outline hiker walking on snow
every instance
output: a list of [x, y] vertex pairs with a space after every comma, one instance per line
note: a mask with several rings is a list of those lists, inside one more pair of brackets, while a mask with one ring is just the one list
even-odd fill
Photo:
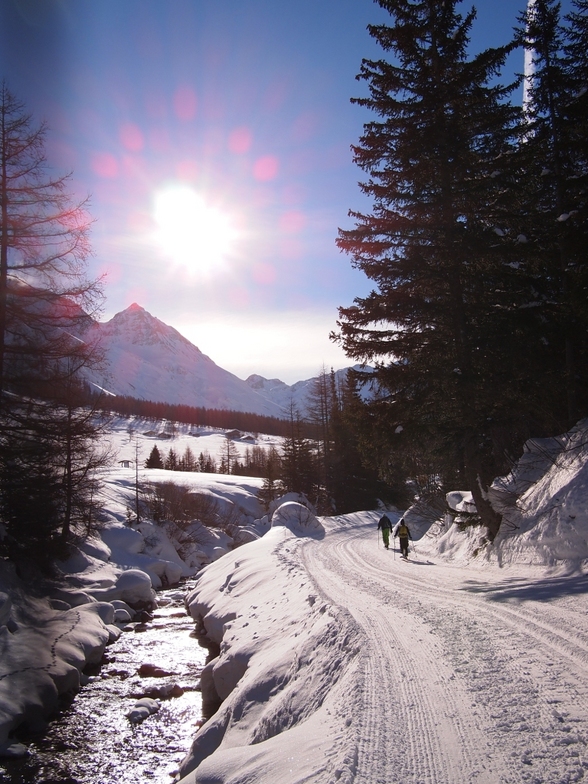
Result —
[[380, 519], [378, 523], [378, 529], [381, 529], [382, 533], [382, 536], [385, 548], [388, 549], [389, 547], [389, 538], [392, 525], [389, 519], [385, 513]]
[[397, 527], [394, 533], [394, 537], [399, 536], [400, 548], [402, 556], [406, 558], [408, 557], [408, 547], [409, 537], [412, 542], [412, 536], [408, 527], [404, 521], [404, 518], [401, 518]]

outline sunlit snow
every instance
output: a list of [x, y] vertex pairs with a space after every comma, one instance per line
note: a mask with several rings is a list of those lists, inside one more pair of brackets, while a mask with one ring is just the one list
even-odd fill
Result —
[[[235, 502], [249, 516], [253, 541], [235, 549], [208, 550], [209, 564], [200, 573], [186, 601], [201, 639], [219, 647], [202, 675], [203, 698], [221, 705], [197, 733], [181, 769], [182, 784], [266, 782], [439, 782], [577, 781], [583, 777], [588, 721], [587, 661], [588, 597], [588, 421], [561, 438], [531, 441], [510, 475], [494, 481], [490, 497], [506, 520], [495, 543], [488, 546], [477, 527], [463, 527], [463, 517], [475, 510], [470, 494], [456, 490], [447, 499], [456, 516], [432, 519], [418, 506], [404, 513], [414, 537], [407, 563], [382, 546], [377, 528], [378, 510], [321, 518], [292, 499], [264, 519], [255, 496], [261, 481], [229, 475], [177, 474], [173, 477]], [[105, 645], [121, 632], [115, 615], [128, 601], [150, 601], [158, 578], [195, 569], [174, 556], [169, 544], [124, 523], [133, 488], [133, 469], [113, 468], [106, 477], [107, 527], [101, 539], [94, 540], [71, 561], [75, 585], [50, 603], [29, 597], [7, 565], [3, 565], [0, 610], [0, 728], [4, 751], [23, 752], [10, 734], [21, 721], [39, 722], [55, 704], [58, 692], [77, 687], [85, 661], [99, 660]], [[112, 437], [122, 454], [133, 442], [121, 419]], [[137, 705], [133, 720], [158, 721], [153, 705]], [[153, 569], [142, 558], [165, 564]], [[388, 510], [394, 522], [402, 511]], [[151, 545], [141, 549], [140, 536]], [[400, 731], [405, 744], [394, 741]]]

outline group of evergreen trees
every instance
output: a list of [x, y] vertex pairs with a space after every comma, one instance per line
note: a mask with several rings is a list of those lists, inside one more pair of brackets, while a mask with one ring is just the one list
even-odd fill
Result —
[[[261, 477], [265, 480], [260, 497], [266, 505], [279, 496], [289, 492], [302, 493], [323, 514], [348, 512], [373, 507], [379, 498], [392, 498], [390, 490], [379, 478], [376, 468], [372, 466], [365, 467], [356, 433], [355, 418], [364, 408], [357, 389], [357, 381], [351, 372], [339, 389], [333, 372], [329, 373], [323, 368], [315, 380], [309, 394], [307, 414], [303, 419], [292, 404], [286, 435], [280, 448], [255, 445], [247, 448], [241, 458], [232, 439], [228, 436], [217, 460], [207, 452], [201, 452], [197, 459], [188, 446], [181, 457], [172, 446], [165, 454], [155, 444], [144, 464], [146, 468], [157, 468], [175, 471], [196, 471]], [[405, 500], [397, 495], [395, 500]]]
[[321, 514], [344, 513], [374, 507], [378, 499], [392, 499], [392, 489], [379, 479], [377, 470], [362, 456], [356, 426], [356, 416], [365, 409], [358, 391], [358, 382], [353, 372], [349, 371], [342, 385], [338, 386], [333, 372], [327, 373], [324, 367], [314, 381], [308, 399], [308, 414], [304, 422], [293, 409], [290, 418], [290, 432], [284, 440], [283, 453], [278, 475], [281, 489], [304, 493]]
[[103, 455], [94, 446], [98, 426], [92, 412], [79, 404], [85, 397], [79, 372], [99, 359], [93, 346], [79, 339], [88, 320], [97, 311], [101, 295], [99, 282], [86, 279], [85, 264], [89, 251], [88, 232], [90, 223], [85, 202], [73, 202], [68, 192], [68, 177], [55, 177], [50, 173], [44, 153], [45, 126], [35, 127], [25, 109], [4, 84], [0, 86], [0, 555], [17, 561], [32, 560], [47, 564], [66, 551], [67, 542], [80, 527], [86, 529], [91, 525], [95, 482], [94, 470], [102, 463]]
[[116, 413], [126, 416], [134, 416], [156, 421], [165, 419], [169, 421], [227, 429], [236, 429], [255, 432], [260, 432], [272, 435], [286, 435], [288, 428], [287, 420], [276, 417], [238, 411], [222, 409], [214, 409], [138, 399], [127, 396], [118, 395], [115, 397], [109, 396], [101, 398], [96, 402], [108, 413]]
[[[353, 151], [356, 164], [367, 174], [360, 188], [374, 203], [371, 213], [351, 212], [356, 227], [339, 232], [338, 245], [374, 283], [373, 292], [340, 309], [338, 340], [352, 359], [375, 362], [380, 395], [357, 417], [359, 445], [391, 485], [400, 477], [435, 477], [439, 484], [471, 490], [491, 540], [502, 522], [486, 500], [488, 482], [509, 468], [528, 436], [562, 432], [588, 413], [588, 140], [588, 1], [573, 0], [573, 13], [562, 20], [555, 0], [537, 0], [520, 19], [514, 40], [471, 57], [468, 42], [476, 11], [460, 15], [456, 0], [376, 0], [391, 16], [391, 24], [368, 27], [388, 59], [363, 60], [358, 78], [369, 86], [369, 96], [353, 100], [375, 113]], [[526, 76], [524, 105], [517, 106], [513, 96], [522, 84], [502, 84], [499, 77], [507, 56], [515, 49], [525, 50], [533, 68]]]
[[217, 473], [261, 477], [266, 477], [271, 469], [268, 464], [279, 462], [280, 458], [278, 452], [273, 446], [268, 449], [259, 446], [247, 447], [241, 460], [239, 454], [231, 439], [227, 437], [224, 451], [220, 458], [220, 462], [208, 452], [200, 452], [197, 458], [189, 447], [186, 447], [181, 457], [172, 446], [166, 454], [162, 454], [157, 445], [154, 445], [144, 465], [148, 468], [187, 472]]

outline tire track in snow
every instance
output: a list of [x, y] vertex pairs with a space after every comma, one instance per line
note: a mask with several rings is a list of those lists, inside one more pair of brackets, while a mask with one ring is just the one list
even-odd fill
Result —
[[[552, 606], [530, 601], [516, 606], [492, 600], [487, 593], [464, 589], [463, 577], [472, 575], [455, 568], [400, 563], [391, 552], [375, 551], [372, 527], [332, 530], [322, 546], [309, 546], [305, 552], [309, 572], [334, 603], [342, 604], [352, 613], [366, 634], [365, 667], [365, 708], [361, 726], [358, 782], [415, 782], [445, 784], [468, 782], [568, 784], [582, 779], [588, 766], [584, 761], [588, 731], [587, 653], [588, 627], [585, 619], [577, 630], [568, 621], [584, 619], [586, 611], [569, 612], [565, 600]], [[390, 734], [405, 731], [406, 753], [391, 748]], [[569, 625], [562, 628], [560, 609]], [[380, 729], [378, 722], [392, 725]]]
[[[423, 581], [418, 563], [398, 565], [407, 566], [401, 573], [395, 573], [394, 580], [404, 586], [407, 592], [438, 601], [442, 596], [446, 607], [451, 607], [460, 612], [466, 611], [480, 620], [483, 616], [487, 624], [493, 626], [497, 635], [512, 644], [514, 638], [518, 638], [519, 655], [531, 659], [522, 671], [530, 666], [539, 678], [541, 674], [541, 668], [547, 666], [551, 673], [548, 679], [555, 680], [552, 673], [557, 673], [557, 678], [571, 680], [576, 692], [574, 703], [584, 715], [588, 717], [588, 628], [585, 620], [588, 609], [588, 602], [584, 599], [584, 611], [573, 613], [557, 604], [553, 606], [547, 602], [527, 602], [520, 606], [504, 601], [495, 601], [493, 597], [501, 593], [501, 586], [495, 586], [495, 590], [481, 594], [470, 579], [466, 587], [455, 580], [458, 572], [458, 580], [464, 577], [456, 568], [434, 567]], [[344, 553], [349, 568], [361, 559], [365, 567], [369, 568], [370, 554], [365, 552], [365, 540], [358, 549], [345, 540], [339, 550]], [[538, 658], [529, 652], [539, 647], [543, 654]], [[410, 567], [417, 567], [418, 577], [407, 571]], [[443, 580], [436, 578], [438, 573], [446, 576]], [[451, 581], [448, 588], [447, 570]]]
[[[474, 714], [468, 709], [469, 695], [452, 684], [450, 668], [438, 654], [434, 641], [424, 640], [429, 634], [423, 623], [390, 603], [388, 586], [377, 581], [346, 569], [344, 580], [337, 557], [337, 548], [306, 548], [305, 554], [308, 571], [334, 603], [344, 604], [367, 635], [364, 651], [364, 702], [359, 719], [358, 781], [368, 784], [395, 782], [421, 782], [425, 784], [461, 784], [465, 782], [495, 784], [498, 779], [486, 771], [483, 756], [476, 750], [484, 745], [484, 729], [477, 725]], [[353, 585], [353, 591], [345, 591], [345, 583]], [[455, 711], [456, 700], [461, 704], [460, 712]], [[428, 678], [422, 678], [424, 669], [428, 669]]]

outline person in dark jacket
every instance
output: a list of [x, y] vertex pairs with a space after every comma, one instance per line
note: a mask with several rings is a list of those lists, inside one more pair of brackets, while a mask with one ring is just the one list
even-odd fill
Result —
[[394, 537], [398, 536], [399, 538], [400, 548], [402, 556], [406, 558], [408, 557], [409, 537], [412, 542], [412, 536], [409, 529], [404, 520], [404, 518], [401, 518], [396, 529], [394, 533]]
[[388, 549], [389, 547], [389, 541], [390, 533], [392, 526], [390, 520], [385, 513], [380, 519], [378, 523], [378, 529], [381, 529], [382, 533], [382, 536], [385, 548]]

